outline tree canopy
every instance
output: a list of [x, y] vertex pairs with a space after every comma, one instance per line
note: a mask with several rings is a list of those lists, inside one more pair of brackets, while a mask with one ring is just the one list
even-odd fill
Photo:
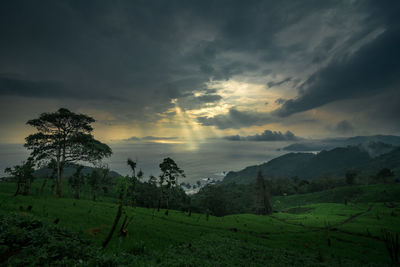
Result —
[[77, 114], [61, 107], [58, 111], [50, 113], [42, 113], [38, 118], [27, 121], [27, 124], [35, 128], [37, 132], [26, 137], [25, 147], [32, 151], [31, 155], [37, 161], [49, 161], [55, 158], [57, 165], [57, 195], [61, 198], [62, 190], [62, 185], [61, 181], [63, 169], [66, 163], [84, 161], [92, 163], [96, 163], [105, 157], [109, 157], [112, 153], [111, 147], [95, 139], [91, 133], [93, 130], [91, 124], [96, 121], [91, 117], [83, 114]]
[[[35, 165], [32, 158], [31, 157], [25, 162], [24, 162], [20, 165], [15, 165], [15, 166], [11, 168], [9, 167], [5, 169], [5, 173], [8, 173], [13, 176], [16, 177], [17, 181], [17, 190], [15, 194], [14, 195], [22, 194], [24, 195], [28, 195], [30, 191], [30, 187], [32, 182], [34, 178], [33, 174], [34, 172], [34, 167]], [[24, 187], [24, 191], [22, 193], [22, 187]]]

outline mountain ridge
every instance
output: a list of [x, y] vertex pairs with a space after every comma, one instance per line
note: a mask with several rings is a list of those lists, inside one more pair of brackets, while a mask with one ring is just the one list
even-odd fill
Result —
[[[356, 170], [364, 175], [373, 173], [384, 167], [400, 169], [400, 148], [377, 142], [378, 143], [360, 144], [356, 146], [339, 147], [329, 150], [324, 150], [318, 153], [298, 152], [292, 152], [273, 159], [263, 164], [250, 166], [236, 172], [232, 171], [225, 176], [222, 183], [229, 183], [233, 182], [241, 184], [247, 184], [254, 181], [260, 170], [265, 178], [270, 179], [288, 178], [296, 176], [302, 179], [311, 180], [324, 176], [338, 178], [344, 177], [346, 172], [351, 169]], [[378, 153], [381, 149], [384, 153]], [[378, 152], [370, 151], [374, 149]]]

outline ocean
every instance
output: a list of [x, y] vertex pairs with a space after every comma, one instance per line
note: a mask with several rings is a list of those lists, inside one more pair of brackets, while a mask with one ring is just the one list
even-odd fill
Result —
[[[185, 173], [187, 178], [178, 181], [193, 184], [197, 181], [202, 179], [209, 178], [220, 180], [230, 171], [237, 171], [249, 166], [263, 163], [288, 152], [278, 150], [290, 143], [286, 142], [262, 142], [218, 140], [207, 140], [192, 144], [179, 143], [177, 144], [153, 143], [149, 142], [126, 143], [110, 144], [114, 154], [109, 158], [102, 161], [108, 164], [109, 168], [123, 175], [130, 174], [130, 170], [126, 163], [128, 157], [136, 161], [138, 168], [143, 169], [145, 180], [151, 175], [157, 176], [160, 172], [159, 165], [166, 156], [172, 158]], [[4, 176], [4, 169], [19, 163], [27, 158], [30, 153], [20, 144], [0, 144], [0, 176]]]

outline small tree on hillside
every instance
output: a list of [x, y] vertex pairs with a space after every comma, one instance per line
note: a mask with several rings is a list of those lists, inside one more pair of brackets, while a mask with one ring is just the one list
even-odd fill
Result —
[[143, 173], [140, 169], [136, 176], [136, 169], [137, 163], [129, 158], [128, 157], [127, 163], [130, 167], [132, 171], [132, 176], [128, 177], [128, 185], [129, 183], [128, 190], [128, 197], [130, 197], [131, 201], [131, 205], [134, 206], [136, 205], [137, 192], [136, 191], [137, 184], [143, 177]]
[[150, 175], [148, 182], [149, 186], [150, 184], [151, 191], [150, 189], [151, 204], [154, 209], [157, 205], [157, 202], [159, 198], [159, 192], [157, 188], [157, 182], [158, 184], [157, 177]]
[[383, 182], [383, 183], [387, 183], [388, 182], [388, 178], [393, 177], [394, 175], [393, 171], [392, 171], [388, 168], [384, 168], [382, 169], [378, 172], [376, 176], [377, 180]]
[[74, 198], [79, 199], [80, 199], [80, 197], [81, 189], [84, 183], [84, 176], [82, 173], [84, 166], [80, 165], [76, 167], [76, 169], [74, 174], [70, 177], [69, 176], [68, 182], [73, 192], [74, 196]]
[[256, 201], [256, 213], [259, 214], [264, 214], [262, 215], [271, 214], [272, 212], [272, 208], [270, 202], [270, 198], [266, 182], [263, 177], [261, 171], [259, 171], [256, 180], [256, 190], [257, 194]]
[[169, 209], [169, 204], [170, 190], [171, 188], [176, 186], [179, 177], [185, 177], [184, 171], [179, 168], [173, 159], [172, 159], [168, 157], [163, 160], [163, 162], [159, 165], [161, 172], [161, 173], [159, 177], [160, 193], [159, 203], [158, 207], [158, 211], [159, 211], [161, 204], [161, 200], [163, 196], [163, 188], [165, 187], [167, 191], [166, 200], [166, 215], [168, 215]]
[[62, 108], [53, 113], [43, 113], [36, 119], [29, 120], [27, 124], [36, 128], [37, 132], [26, 137], [25, 147], [32, 150], [31, 155], [38, 161], [48, 161], [52, 159], [56, 159], [57, 171], [57, 196], [62, 197], [62, 175], [65, 165], [72, 162], [85, 161], [93, 163], [98, 161], [105, 157], [109, 157], [112, 153], [110, 147], [94, 138], [91, 134], [93, 130], [91, 124], [96, 121], [87, 115], [74, 113], [64, 108]]
[[13, 195], [15, 196], [19, 194], [28, 195], [30, 192], [31, 184], [34, 178], [33, 174], [34, 172], [34, 167], [35, 165], [32, 158], [28, 158], [28, 160], [27, 161], [22, 163], [22, 165], [15, 165], [15, 166], [11, 168], [9, 167], [5, 169], [5, 173], [8, 173], [16, 178], [17, 185], [17, 189], [15, 194]]
[[350, 170], [346, 172], [345, 179], [347, 185], [353, 185], [355, 184], [355, 180], [358, 174], [355, 170]]
[[99, 169], [93, 169], [91, 173], [87, 176], [87, 182], [91, 189], [93, 197], [93, 200], [96, 201], [98, 192], [101, 188], [106, 182], [107, 177], [108, 173], [108, 169], [106, 168], [103, 168]]

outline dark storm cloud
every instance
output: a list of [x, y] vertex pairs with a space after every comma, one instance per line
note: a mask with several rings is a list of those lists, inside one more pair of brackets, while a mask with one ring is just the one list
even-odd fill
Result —
[[232, 141], [298, 141], [300, 138], [296, 136], [292, 132], [288, 131], [285, 133], [278, 131], [265, 130], [262, 134], [259, 134], [247, 136], [242, 136], [238, 135], [228, 136], [224, 137], [224, 139]]
[[140, 141], [141, 139], [135, 136], [133, 136], [131, 137], [123, 140], [126, 141]]
[[195, 95], [191, 93], [185, 95], [180, 98], [178, 103], [180, 108], [184, 110], [188, 110], [199, 109], [206, 105], [214, 105], [218, 103], [222, 98], [220, 95], [216, 94], [208, 94], [197, 96], [193, 96]]
[[198, 122], [204, 126], [214, 126], [220, 129], [226, 129], [231, 128], [235, 129], [257, 125], [263, 125], [274, 121], [267, 113], [257, 112], [244, 111], [240, 111], [234, 108], [231, 108], [228, 113], [211, 117], [197, 117]]
[[209, 103], [216, 102], [222, 99], [223, 98], [219, 95], [215, 95], [207, 94], [209, 95], [205, 95], [197, 97], [196, 98], [197, 100], [204, 103]]
[[287, 99], [279, 98], [275, 100], [275, 103], [278, 104], [284, 104], [286, 100]]
[[[103, 100], [102, 108], [117, 114], [122, 110], [128, 110], [138, 118], [142, 118], [145, 113], [148, 120], [154, 114], [163, 112], [172, 107], [171, 100], [200, 89], [211, 79], [218, 80], [227, 80], [234, 75], [258, 71], [261, 67], [255, 62], [238, 58], [220, 59], [219, 55], [226, 53], [260, 54], [268, 60], [279, 60], [280, 48], [275, 45], [271, 37], [278, 31], [315, 11], [309, 10], [308, 6], [324, 9], [334, 6], [334, 2], [323, 1], [311, 1], [308, 5], [292, 3], [282, 5], [274, 1], [122, 1], [115, 2], [103, 1], [43, 1], [39, 4], [31, 1], [6, 1], [0, 10], [0, 30], [2, 37], [0, 44], [0, 72], [21, 74], [30, 86], [42, 89], [37, 94], [74, 98], [81, 98], [82, 92], [86, 92]], [[14, 89], [12, 94], [22, 96], [32, 96], [32, 90]], [[110, 93], [113, 98], [121, 98], [130, 104], [109, 105]], [[0, 88], [0, 94], [10, 94], [10, 89]], [[83, 97], [80, 106], [88, 106]], [[39, 81], [52, 81], [51, 85], [44, 83]]]
[[[332, 60], [329, 64], [313, 74], [299, 87], [299, 94], [297, 98], [287, 100], [282, 107], [276, 110], [275, 114], [284, 117], [299, 112], [305, 111], [316, 108], [331, 102], [344, 99], [354, 99], [380, 93], [385, 90], [400, 86], [400, 52], [398, 48], [400, 45], [400, 19], [395, 20], [388, 15], [390, 24], [385, 24], [386, 28], [384, 32], [352, 54], [346, 54], [343, 56]], [[392, 7], [400, 12], [399, 4]], [[385, 103], [376, 103], [380, 105]]]
[[77, 92], [67, 88], [65, 84], [59, 82], [49, 81], [33, 81], [24, 79], [18, 75], [8, 74], [0, 74], [0, 95], [5, 96], [20, 96], [25, 97], [48, 98], [52, 98], [57, 99], [61, 98], [82, 99], [103, 99], [106, 97], [110, 100], [123, 100], [117, 97], [97, 94], [94, 95], [93, 93], [85, 91], [81, 91]]
[[[397, 20], [398, 8], [390, 1], [341, 2], [335, 1], [289, 1], [285, 2], [256, 0], [246, 1], [83, 1], [16, 1], [4, 1], [0, 10], [0, 73], [15, 73], [18, 77], [2, 77], [0, 84], [0, 96], [8, 95], [26, 97], [61, 98], [67, 107], [70, 102], [76, 108], [98, 108], [109, 112], [121, 121], [157, 121], [161, 114], [175, 107], [172, 101], [176, 99], [183, 109], [199, 108], [217, 104], [222, 99], [217, 90], [204, 88], [206, 82], [228, 80], [235, 76], [255, 78], [276, 74], [275, 66], [286, 65], [281, 68], [284, 72], [287, 65], [300, 66], [290, 73], [278, 73], [287, 79], [270, 82], [269, 87], [289, 82], [294, 85], [300, 80], [304, 81], [298, 98], [286, 101], [276, 113], [282, 116], [309, 109], [339, 99], [358, 96], [364, 92], [370, 92], [396, 83], [396, 60], [387, 58], [390, 53], [398, 59], [398, 29], [392, 26]], [[271, 117], [264, 113], [244, 112], [232, 109], [229, 114], [197, 118], [202, 125], [214, 125], [221, 129], [246, 127], [271, 122]], [[311, 65], [322, 64], [332, 56], [332, 51], [345, 50], [361, 38], [359, 32], [366, 33], [378, 27], [384, 27], [387, 31], [354, 54], [336, 59], [307, 79], [298, 74]], [[337, 24], [342, 17], [331, 16], [325, 17], [320, 14], [344, 14], [345, 20], [352, 21], [359, 13], [367, 17], [359, 23], [364, 28], [338, 48], [342, 29], [347, 25]], [[277, 35], [305, 21], [307, 32], [295, 31], [278, 40]], [[315, 27], [327, 20], [329, 35], [322, 37]], [[205, 94], [195, 97], [193, 92], [202, 92]], [[369, 52], [371, 56], [370, 60], [363, 59]], [[110, 98], [121, 103], [110, 103]]]
[[332, 129], [338, 133], [343, 134], [348, 134], [353, 133], [354, 129], [353, 125], [349, 122], [347, 120], [343, 120], [339, 122]]
[[281, 85], [288, 82], [292, 80], [292, 77], [288, 77], [280, 81], [275, 82], [271, 81], [267, 83], [268, 87], [270, 88], [272, 87]]

